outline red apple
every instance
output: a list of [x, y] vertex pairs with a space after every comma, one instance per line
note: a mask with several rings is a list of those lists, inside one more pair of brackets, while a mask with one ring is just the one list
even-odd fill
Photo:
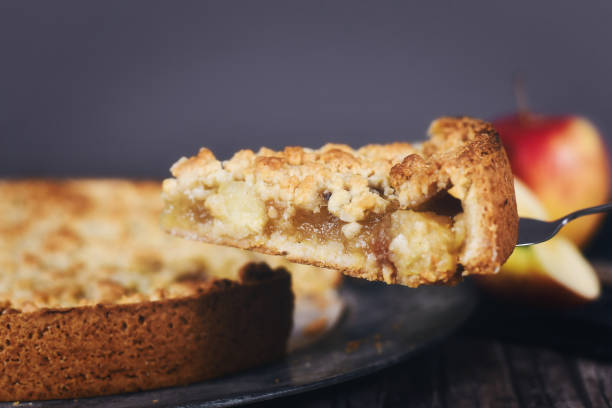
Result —
[[[543, 116], [526, 113], [522, 113], [492, 122], [499, 133], [508, 154], [514, 174], [534, 192], [549, 214], [554, 219], [581, 208], [597, 205], [607, 201], [610, 193], [610, 168], [607, 153], [601, 136], [593, 124], [584, 118], [575, 116]], [[578, 245], [584, 245], [593, 234], [601, 219], [601, 214], [582, 218], [572, 222], [562, 230], [562, 234]]]

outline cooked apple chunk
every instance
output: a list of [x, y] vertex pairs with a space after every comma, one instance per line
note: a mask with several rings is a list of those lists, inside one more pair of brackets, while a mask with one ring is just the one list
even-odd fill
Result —
[[429, 140], [420, 144], [397, 143], [386, 145], [369, 145], [356, 150], [345, 145], [329, 144], [319, 149], [288, 147], [281, 152], [263, 148], [257, 152], [242, 150], [226, 161], [218, 161], [209, 150], [204, 148], [194, 157], [181, 159], [170, 169], [174, 177], [164, 181], [165, 210], [162, 219], [163, 226], [173, 234], [197, 240], [286, 256], [290, 261], [337, 269], [353, 276], [413, 286], [425, 283], [449, 282], [461, 274], [489, 274], [497, 272], [516, 244], [518, 222], [512, 176], [506, 155], [493, 128], [485, 122], [468, 118], [442, 118], [431, 123]]

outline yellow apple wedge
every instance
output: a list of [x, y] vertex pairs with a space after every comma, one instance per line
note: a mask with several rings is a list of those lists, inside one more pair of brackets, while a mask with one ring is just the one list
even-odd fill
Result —
[[[600, 283], [596, 272], [571, 241], [562, 236], [557, 236], [548, 242], [526, 247], [517, 247], [497, 275], [477, 277], [477, 284], [494, 296], [514, 301], [552, 307], [576, 305], [596, 299], [600, 293]], [[519, 216], [546, 220], [550, 219], [545, 209], [532, 192], [521, 182], [515, 179], [515, 191]]]

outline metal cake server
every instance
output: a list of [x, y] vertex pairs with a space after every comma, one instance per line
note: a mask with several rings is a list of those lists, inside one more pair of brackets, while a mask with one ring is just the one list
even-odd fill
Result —
[[571, 213], [563, 217], [553, 221], [545, 221], [529, 218], [520, 218], [519, 222], [518, 241], [516, 246], [524, 246], [536, 244], [549, 240], [557, 234], [561, 228], [571, 221], [581, 216], [603, 212], [612, 210], [612, 203], [608, 203], [579, 210]]

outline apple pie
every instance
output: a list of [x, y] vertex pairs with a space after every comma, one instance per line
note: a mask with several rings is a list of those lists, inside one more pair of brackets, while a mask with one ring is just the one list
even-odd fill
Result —
[[447, 117], [436, 120], [430, 126], [428, 140], [419, 144], [399, 143], [366, 146], [355, 150], [346, 145], [328, 144], [317, 150], [299, 147], [286, 147], [282, 152], [263, 148], [257, 152], [242, 150], [226, 161], [218, 161], [209, 149], [202, 148], [195, 157], [179, 159], [170, 169], [174, 177], [164, 181], [163, 192], [165, 206], [161, 222], [167, 231], [186, 238], [284, 256], [290, 261], [336, 269], [353, 276], [414, 287], [423, 284], [454, 281], [460, 275], [496, 273], [513, 250], [517, 237], [518, 220], [511, 171], [507, 157], [496, 132], [490, 124], [476, 119]]
[[161, 211], [160, 183], [113, 180], [40, 180], [0, 181], [0, 397], [0, 401], [74, 398], [143, 390], [191, 383], [235, 372], [280, 358], [285, 354], [292, 323], [294, 304], [290, 276], [284, 267], [272, 269], [250, 254], [231, 248], [216, 248], [172, 237], [159, 229], [159, 215]]

